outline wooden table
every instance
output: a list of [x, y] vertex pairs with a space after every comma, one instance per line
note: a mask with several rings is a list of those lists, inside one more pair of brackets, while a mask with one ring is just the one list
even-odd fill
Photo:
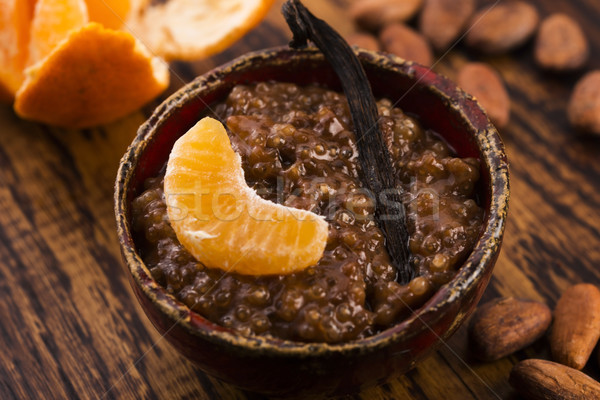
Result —
[[[180, 355], [157, 334], [140, 309], [127, 281], [116, 236], [112, 200], [114, 179], [119, 159], [153, 106], [106, 127], [80, 131], [66, 131], [17, 119], [10, 106], [0, 106], [0, 346], [0, 399], [95, 398], [139, 398], [260, 399], [258, 395], [244, 393], [205, 374]], [[512, 97], [511, 124], [502, 131], [511, 164], [512, 193], [510, 214], [502, 252], [484, 300], [499, 296], [516, 296], [542, 300], [552, 307], [564, 289], [577, 282], [600, 283], [600, 139], [575, 134], [568, 126], [565, 109], [571, 88], [579, 74], [559, 76], [542, 73], [533, 64], [530, 44], [509, 56], [481, 58], [500, 70]], [[368, 389], [351, 398], [376, 399], [516, 399], [507, 381], [510, 369], [519, 359], [549, 356], [545, 339], [514, 355], [492, 363], [477, 363], [470, 355], [464, 326], [446, 345], [408, 374], [383, 386]], [[288, 43], [289, 37], [277, 3], [265, 22], [226, 52], [197, 63], [173, 63], [172, 86], [169, 93], [197, 75], [250, 50]], [[596, 0], [535, 0], [542, 16], [560, 10], [578, 18], [592, 44], [591, 69], [600, 67], [600, 3]], [[345, 17], [347, 3], [343, 0], [306, 0], [306, 5], [344, 34], [352, 31], [352, 23]], [[442, 59], [435, 69], [451, 77], [460, 65], [479, 56], [460, 47]], [[595, 355], [585, 371], [600, 379], [600, 371]]]

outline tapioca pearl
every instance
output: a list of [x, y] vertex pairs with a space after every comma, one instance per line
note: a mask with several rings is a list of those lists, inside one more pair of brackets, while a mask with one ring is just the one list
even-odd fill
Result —
[[343, 337], [343, 333], [340, 328], [336, 325], [335, 321], [330, 318], [325, 318], [320, 321], [318, 328], [322, 333], [322, 337], [329, 342], [339, 342]]
[[316, 177], [322, 177], [324, 176], [324, 172], [323, 165], [314, 159], [310, 157], [303, 159], [303, 165], [306, 171], [307, 175], [312, 175]]
[[297, 332], [299, 337], [304, 340], [310, 341], [314, 339], [316, 335], [316, 328], [314, 325], [307, 323], [301, 323], [298, 325]]
[[264, 286], [257, 286], [247, 293], [246, 299], [249, 304], [256, 306], [264, 306], [270, 303], [271, 296], [269, 290]]
[[304, 161], [312, 158], [311, 154], [311, 150], [308, 146], [304, 145], [299, 147], [298, 158]]
[[448, 170], [455, 178], [454, 188], [456, 193], [466, 195], [470, 195], [473, 190], [475, 182], [479, 179], [479, 169], [474, 165], [459, 158], [452, 158], [446, 162], [446, 167]]
[[249, 101], [249, 105], [254, 108], [261, 109], [261, 108], [265, 108], [267, 104], [266, 101], [260, 98], [256, 98], [256, 97]]
[[412, 143], [418, 140], [423, 136], [423, 132], [421, 128], [415, 124], [413, 120], [409, 119], [402, 119], [396, 118], [393, 128], [394, 138], [394, 143]]
[[341, 261], [342, 261], [348, 258], [348, 251], [341, 247], [337, 247], [334, 251], [333, 249], [333, 255], [336, 260]]
[[409, 290], [416, 296], [421, 296], [427, 293], [430, 287], [428, 280], [424, 277], [422, 275], [411, 280], [409, 284]]
[[455, 247], [459, 243], [464, 241], [467, 237], [462, 226], [457, 226], [444, 230], [442, 234], [443, 239], [442, 240], [444, 247], [449, 248]]
[[434, 256], [433, 257], [430, 263], [430, 270], [435, 273], [435, 272], [439, 272], [446, 271], [450, 265], [448, 257], [445, 254], [439, 253]]
[[299, 87], [297, 85], [290, 83], [280, 83], [281, 87], [286, 94], [292, 96], [292, 95], [296, 95], [299, 91]]
[[422, 245], [422, 249], [423, 253], [427, 255], [431, 255], [436, 253], [441, 249], [442, 245], [441, 241], [439, 238], [432, 234], [433, 235], [428, 235], [424, 240]]
[[304, 311], [304, 320], [309, 324], [315, 326], [318, 324], [322, 317], [321, 313], [318, 310], [315, 305], [315, 307], [307, 307]]
[[260, 82], [258, 83], [257, 83], [254, 89], [257, 93], [261, 94], [266, 95], [270, 94], [274, 88], [273, 87], [273, 86], [266, 82]]
[[365, 217], [369, 215], [373, 215], [375, 211], [375, 201], [365, 193], [357, 192], [349, 194], [344, 203], [344, 208], [349, 212], [354, 214], [355, 218], [361, 217]]
[[355, 303], [360, 304], [364, 304], [366, 296], [364, 285], [364, 281], [360, 284], [352, 284], [349, 289], [349, 298], [351, 298]]
[[[257, 146], [259, 145], [253, 147], [251, 152], [248, 157], [247, 163], [251, 165], [260, 162], [275, 162], [278, 158], [278, 151], [275, 149], [262, 146], [264, 145]], [[265, 139], [260, 139], [263, 141]]]
[[394, 321], [396, 316], [396, 308], [391, 306], [393, 304], [381, 303], [375, 310], [374, 321], [377, 325], [382, 326], [387, 326], [391, 325]]
[[277, 134], [270, 134], [266, 141], [266, 145], [270, 148], [274, 148], [278, 149], [282, 147], [286, 144], [286, 140], [281, 135]]
[[132, 205], [132, 211], [136, 212], [136, 214], [143, 214], [148, 204], [155, 200], [162, 201], [162, 195], [160, 191], [153, 189], [148, 189], [140, 195], [133, 200]]
[[193, 257], [186, 251], [180, 247], [179, 246], [175, 247], [173, 245], [174, 249], [172, 256], [173, 260], [178, 263], [178, 264], [183, 265], [187, 263], [194, 263], [194, 265], [196, 270], [204, 268], [203, 264], [195, 263]]
[[191, 308], [196, 305], [196, 303], [198, 300], [200, 296], [190, 285], [182, 290], [181, 291], [179, 295], [181, 301], [189, 307]]
[[383, 116], [389, 116], [391, 115], [391, 111], [389, 106], [378, 104], [377, 108], [378, 114], [378, 115]]
[[372, 265], [373, 272], [377, 275], [378, 279], [383, 280], [387, 280], [387, 281], [395, 279], [397, 274], [396, 269], [393, 265], [388, 262], [374, 262]]
[[277, 132], [285, 141], [285, 143], [289, 143], [289, 141], [294, 139], [294, 135], [296, 134], [297, 130], [292, 124], [286, 123], [279, 123], [274, 125], [273, 131]]
[[238, 305], [235, 309], [235, 313], [234, 314], [236, 319], [241, 322], [247, 322], [251, 315], [251, 311], [250, 308], [245, 305], [241, 304], [242, 305]]
[[354, 150], [349, 146], [342, 146], [340, 150], [340, 156], [344, 159], [349, 160], [353, 157], [354, 153]]
[[233, 296], [231, 292], [227, 291], [219, 291], [214, 295], [215, 300], [215, 304], [219, 307], [224, 308], [228, 307], [232, 300]]
[[250, 176], [256, 179], [268, 180], [273, 178], [278, 175], [278, 168], [271, 162], [257, 162], [252, 165], [250, 172]]
[[328, 199], [334, 196], [336, 191], [334, 187], [326, 182], [321, 182], [323, 183], [318, 183], [316, 186], [317, 191], [321, 194], [321, 198], [326, 199]]
[[203, 273], [198, 273], [195, 277], [193, 284], [193, 287], [196, 292], [200, 294], [204, 294], [208, 292], [213, 286], [213, 283], [211, 278], [207, 275]]
[[346, 322], [351, 320], [353, 313], [351, 307], [346, 303], [342, 303], [337, 306], [335, 312], [335, 316], [338, 321], [342, 322]]
[[239, 325], [235, 326], [235, 328], [236, 331], [243, 336], [250, 336], [254, 333], [250, 325]]
[[373, 318], [372, 314], [367, 311], [364, 309], [359, 309], [353, 316], [352, 320], [353, 319], [355, 326], [363, 327], [367, 325], [372, 323]]
[[281, 309], [285, 309], [293, 311], [294, 315], [302, 308], [305, 303], [304, 295], [297, 289], [289, 289], [284, 292], [280, 299], [281, 303], [280, 305]]
[[371, 241], [373, 241], [376, 246], [383, 246], [385, 243], [385, 238], [382, 231], [377, 227], [371, 227], [366, 232], [369, 237]]
[[416, 211], [420, 218], [424, 217], [422, 216], [432, 215], [439, 212], [440, 206], [440, 199], [438, 194], [432, 191], [427, 190], [419, 192], [416, 199]]
[[255, 313], [252, 317], [250, 321], [252, 330], [255, 334], [259, 334], [267, 331], [271, 328], [271, 323], [267, 316], [261, 313]]
[[314, 285], [309, 288], [308, 292], [308, 296], [309, 300], [320, 300], [325, 298], [327, 293], [325, 288], [324, 288], [319, 285]]
[[208, 314], [213, 312], [212, 311], [214, 306], [214, 302], [212, 296], [208, 295], [205, 295], [201, 297], [197, 303], [197, 307], [206, 315], [210, 315]]
[[296, 181], [298, 180], [303, 176], [304, 168], [302, 164], [298, 162], [296, 162], [296, 163], [288, 168], [284, 173], [285, 178], [290, 180], [292, 181]]
[[229, 315], [225, 315], [220, 319], [220, 323], [223, 327], [228, 328], [233, 328], [235, 324], [234, 318], [233, 317]]
[[346, 210], [342, 209], [338, 209], [335, 213], [333, 219], [341, 224], [346, 225], [344, 226], [351, 225], [355, 222], [355, 217], [353, 214]]
[[147, 229], [145, 233], [145, 237], [150, 243], [155, 244], [163, 237], [163, 230], [159, 224], [153, 224], [155, 225], [150, 225]]
[[420, 253], [422, 245], [424, 238], [422, 234], [415, 234], [409, 238], [409, 248], [411, 253]]
[[357, 277], [360, 273], [361, 269], [361, 267], [359, 263], [355, 261], [346, 261], [346, 262], [342, 264], [341, 270], [344, 275], [352, 279]]
[[418, 178], [424, 182], [428, 183], [432, 183], [433, 181], [448, 177], [448, 174], [445, 167], [433, 154], [428, 152], [421, 159], [418, 163], [418, 168], [417, 170]]
[[463, 213], [464, 219], [464, 220], [469, 221], [475, 220], [475, 221], [479, 222], [479, 218], [480, 210], [481, 210], [474, 200], [472, 199], [467, 199], [463, 202], [462, 207], [465, 209], [460, 211]]
[[183, 286], [184, 285], [188, 285], [192, 284], [195, 278], [196, 272], [195, 263], [188, 263], [181, 266], [180, 271], [180, 278]]
[[358, 233], [353, 230], [351, 231], [347, 231], [342, 235], [342, 239], [345, 245], [350, 249], [356, 249], [358, 246], [360, 241]]
[[440, 141], [436, 141], [436, 142], [432, 144], [430, 148], [433, 153], [435, 153], [436, 157], [443, 158], [448, 156], [450, 151], [448, 147], [444, 142]]
[[324, 145], [322, 144], [317, 144], [314, 148], [314, 153], [319, 156], [325, 155], [326, 153], [326, 149]]

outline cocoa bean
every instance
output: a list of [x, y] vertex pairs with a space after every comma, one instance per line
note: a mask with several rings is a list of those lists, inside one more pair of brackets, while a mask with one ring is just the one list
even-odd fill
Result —
[[350, 34], [346, 37], [346, 41], [351, 45], [357, 46], [366, 50], [379, 51], [381, 47], [377, 38], [371, 34], [362, 32], [357, 32]]
[[457, 81], [461, 88], [475, 97], [480, 104], [485, 110], [496, 127], [501, 128], [506, 126], [510, 117], [510, 100], [509, 95], [499, 74], [491, 67], [484, 63], [469, 63], [462, 67], [459, 72]]
[[527, 3], [516, 1], [517, 2], [499, 3], [494, 6], [482, 10], [476, 13], [471, 19], [469, 25], [469, 30], [464, 41], [467, 45], [489, 54], [498, 54], [505, 53], [525, 43], [535, 32], [539, 23], [539, 15], [536, 9], [531, 5]]
[[359, 26], [367, 30], [377, 31], [387, 24], [406, 21], [413, 17], [422, 6], [423, 0], [355, 0], [351, 3], [349, 11], [350, 15]]
[[569, 100], [568, 109], [568, 117], [572, 126], [579, 130], [600, 135], [600, 70], [596, 70], [588, 73], [577, 82]]
[[542, 21], [536, 40], [534, 56], [537, 63], [543, 68], [558, 71], [563, 71], [572, 70], [580, 68], [585, 64], [589, 57], [589, 44], [583, 32], [577, 22], [565, 14], [553, 14]]
[[525, 398], [535, 400], [579, 400], [600, 399], [600, 384], [589, 376], [572, 368], [556, 363], [550, 361], [535, 359], [529, 359], [520, 362], [514, 366], [510, 374], [509, 382], [514, 387], [517, 392]]
[[474, 355], [483, 360], [490, 361], [502, 358], [531, 344], [545, 333], [551, 323], [551, 311], [545, 304], [530, 300], [515, 299], [511, 297], [496, 299], [480, 306], [476, 311], [470, 324], [469, 331], [473, 345]]
[[430, 46], [424, 37], [417, 32], [402, 24], [398, 23], [394, 23], [385, 27], [380, 33], [379, 38], [383, 48], [387, 52], [394, 54], [407, 60], [414, 61], [426, 66], [431, 66], [433, 59], [433, 55]]
[[554, 360], [560, 363], [579, 370], [584, 367], [600, 336], [600, 291], [596, 286], [589, 284], [577, 284], [567, 289], [558, 301], [554, 311], [554, 322], [551, 330], [550, 339], [551, 352]]
[[420, 16], [419, 24], [419, 28], [421, 32], [430, 42], [435, 49], [441, 52], [445, 50], [464, 32], [467, 23], [475, 10], [475, 0], [426, 0]]

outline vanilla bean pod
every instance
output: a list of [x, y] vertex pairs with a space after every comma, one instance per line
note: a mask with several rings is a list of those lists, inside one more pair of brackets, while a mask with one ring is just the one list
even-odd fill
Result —
[[362, 181], [376, 197], [376, 209], [375, 216], [386, 237], [386, 247], [394, 265], [398, 271], [398, 282], [407, 284], [415, 274], [410, 262], [410, 253], [408, 247], [409, 234], [407, 230], [405, 210], [401, 200], [401, 187], [394, 176], [391, 158], [378, 122], [378, 112], [369, 82], [358, 58], [340, 35], [322, 20], [317, 18], [298, 0], [288, 0], [282, 7], [283, 14], [293, 34], [293, 38], [290, 44], [292, 48], [306, 47], [309, 39], [320, 49], [335, 71], [339, 78], [348, 101], [356, 135], [356, 141], [359, 153], [358, 157], [362, 172]]

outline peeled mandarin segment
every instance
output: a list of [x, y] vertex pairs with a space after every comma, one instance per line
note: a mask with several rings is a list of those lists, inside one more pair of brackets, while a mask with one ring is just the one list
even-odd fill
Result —
[[48, 55], [60, 42], [66, 38], [71, 31], [81, 28], [88, 23], [88, 19], [87, 6], [83, 0], [38, 0], [36, 4], [33, 20], [31, 26], [31, 40], [29, 44], [29, 57], [26, 65], [31, 65], [39, 61]]
[[96, 23], [90, 23], [84, 27], [71, 33], [47, 58], [26, 70], [26, 79], [16, 95], [14, 107], [17, 114], [24, 118], [62, 127], [75, 128], [84, 128], [111, 122], [136, 110], [162, 92], [168, 86], [169, 74], [166, 64], [161, 60], [151, 56], [145, 48], [128, 33], [109, 30]]
[[176, 142], [171, 152], [164, 181], [164, 187], [170, 222], [180, 242], [198, 261], [211, 268], [219, 268], [225, 271], [249, 275], [286, 274], [302, 270], [317, 263], [325, 249], [328, 233], [328, 225], [324, 218], [308, 211], [283, 206], [261, 198], [246, 184], [240, 158], [233, 150], [226, 131], [220, 122], [208, 117], [201, 120]]
[[104, 27], [112, 29], [120, 29], [123, 25], [131, 9], [131, 2], [128, 0], [86, 0], [90, 21], [101, 23]]
[[190, 60], [207, 57], [225, 49], [239, 39], [262, 20], [275, 0], [170, 0], [165, 3], [147, 7], [133, 14], [125, 26], [136, 36], [140, 38], [152, 52], [167, 59], [175, 59]]
[[12, 101], [16, 92], [21, 85], [24, 79], [23, 71], [27, 59], [31, 20], [33, 15], [33, 7], [35, 3], [33, 0], [0, 0], [0, 100], [9, 102]]

